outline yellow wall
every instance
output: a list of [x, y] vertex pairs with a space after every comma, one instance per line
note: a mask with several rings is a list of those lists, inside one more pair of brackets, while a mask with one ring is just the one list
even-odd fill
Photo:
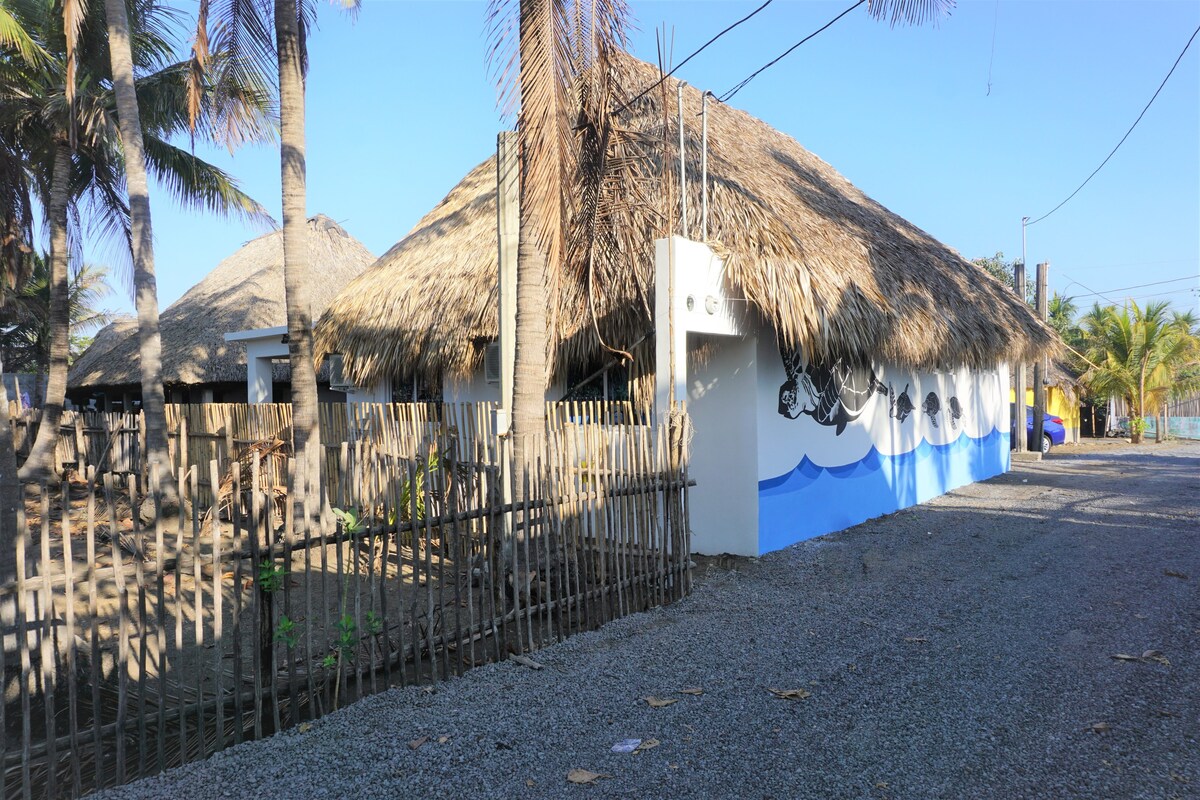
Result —
[[[1062, 418], [1066, 431], [1066, 442], [1075, 442], [1079, 441], [1080, 409], [1078, 403], [1069, 402], [1065, 394], [1059, 388], [1051, 386], [1046, 388], [1047, 400], [1047, 413]], [[1032, 406], [1034, 401], [1034, 394], [1032, 388], [1026, 390], [1026, 406]], [[1015, 398], [1015, 390], [1010, 387], [1010, 404]]]

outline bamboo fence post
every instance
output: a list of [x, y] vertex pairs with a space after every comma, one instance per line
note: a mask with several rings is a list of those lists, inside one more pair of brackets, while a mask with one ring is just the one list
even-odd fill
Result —
[[376, 588], [374, 567], [375, 557], [375, 504], [376, 496], [375, 492], [376, 466], [373, 456], [362, 466], [368, 493], [364, 498], [364, 517], [366, 524], [367, 572], [367, 590], [368, 608], [366, 620], [367, 650], [369, 665], [369, 684], [371, 694], [377, 693], [377, 678], [376, 673], [378, 668], [377, 651], [378, 636], [375, 629], [378, 624], [378, 616], [375, 610]]
[[[449, 675], [450, 660], [448, 643], [449, 635], [449, 619], [446, 611], [445, 582], [445, 565], [447, 554], [445, 507], [434, 509], [432, 505], [427, 505], [427, 520], [437, 510], [438, 528], [438, 571], [437, 608], [442, 622], [441, 643], [441, 659], [443, 679], [448, 679]], [[434, 438], [434, 448], [426, 464], [428, 484], [431, 496], [435, 493], [435, 480], [437, 483], [436, 494], [445, 501], [449, 479], [445, 471], [445, 465], [443, 461], [445, 440]]]
[[21, 766], [23, 798], [31, 798], [31, 776], [32, 720], [30, 683], [32, 678], [32, 669], [28, 626], [29, 616], [27, 577], [28, 565], [27, 551], [29, 532], [25, 517], [24, 502], [17, 505], [18, 529], [16, 540], [17, 598], [16, 626], [20, 653], [20, 687], [22, 759]]
[[128, 619], [127, 596], [124, 562], [119, 543], [119, 533], [112, 481], [112, 473], [105, 473], [104, 480], [106, 499], [110, 514], [110, 540], [119, 619], [118, 689], [117, 730], [115, 753], [116, 761], [116, 782], [118, 786], [125, 782], [126, 765], [125, 744], [125, 732], [127, 720], [128, 664]]
[[223, 632], [223, 597], [221, 553], [221, 523], [219, 509], [219, 471], [217, 457], [209, 461], [210, 482], [213, 487], [210, 510], [212, 550], [211, 557], [212, 575], [214, 664], [214, 673], [216, 708], [215, 752], [225, 748], [225, 709], [223, 655], [224, 651]]
[[73, 414], [74, 420], [74, 431], [76, 454], [76, 469], [78, 473], [82, 475], [86, 467], [88, 452], [84, 432], [84, 420], [82, 412], [76, 412]]
[[[182, 667], [186, 660], [184, 656], [184, 626], [185, 618], [183, 577], [184, 545], [186, 533], [186, 517], [181, 506], [176, 522], [174, 542], [173, 599], [175, 621], [174, 630], [174, 650], [178, 668], [175, 680], [177, 699], [177, 713], [179, 721], [179, 729], [177, 733], [179, 753], [179, 763], [187, 763], [187, 737], [186, 692]], [[181, 498], [186, 492], [186, 475], [178, 473], [175, 477], [177, 490]]]
[[47, 765], [46, 784], [47, 796], [54, 797], [57, 792], [58, 756], [57, 747], [55, 703], [56, 677], [56, 655], [53, 644], [53, 613], [54, 605], [52, 583], [53, 578], [50, 552], [49, 485], [44, 483], [40, 485], [41, 539], [39, 570], [41, 602], [41, 629], [40, 638], [41, 684], [45, 717], [47, 749]]
[[140, 480], [130, 481], [130, 494], [132, 515], [135, 582], [137, 589], [138, 638], [138, 678], [137, 683], [138, 699], [137, 703], [138, 725], [138, 777], [146, 774], [147, 751], [146, 696], [147, 632], [148, 625], [144, 563], [145, 544], [144, 527], [141, 522], [139, 510], [140, 502]]
[[96, 472], [94, 467], [89, 466], [87, 470], [88, 489], [87, 508], [87, 531], [85, 549], [88, 567], [88, 615], [90, 631], [90, 653], [89, 676], [92, 706], [92, 732], [94, 784], [98, 788], [104, 785], [103, 777], [105, 756], [100, 725], [96, 724], [101, 712], [99, 679], [100, 655], [98, 612], [98, 590], [95, 515]]
[[[281, 551], [284, 572], [282, 577], [283, 589], [283, 615], [294, 625], [295, 623], [291, 595], [295, 509], [295, 504], [289, 493], [283, 509], [283, 539]], [[287, 661], [289, 704], [289, 725], [299, 724], [299, 690], [297, 682], [294, 635], [292, 631], [285, 634], [281, 628], [283, 652]], [[296, 485], [296, 461], [290, 460], [285, 464], [286, 484], [289, 489]], [[309, 488], [306, 483], [302, 497], [306, 499], [301, 509], [305, 520], [310, 519], [311, 504], [307, 500]], [[302, 526], [307, 532], [310, 525], [306, 524]]]
[[[310, 525], [303, 525], [302, 529], [304, 540], [304, 630], [305, 630], [303, 651], [305, 660], [305, 671], [307, 694], [308, 716], [309, 720], [315, 720], [318, 715], [314, 670], [313, 635], [313, 604], [312, 600], [313, 576], [313, 561], [312, 552], [314, 544]], [[320, 527], [322, 541], [324, 536], [324, 523]], [[299, 712], [295, 717], [299, 721]], [[324, 449], [321, 456], [324, 458]]]
[[[62, 507], [61, 530], [65, 588], [65, 614], [67, 658], [69, 754], [72, 796], [77, 797], [82, 794], [82, 781], [79, 744], [77, 667], [76, 658], [77, 640], [75, 608], [76, 604], [70, 506], [70, 483], [64, 480], [61, 485]], [[0, 674], [4, 674], [2, 661], [0, 663]], [[4, 777], [0, 776], [0, 788]], [[5, 721], [0, 717], [0, 726]], [[0, 701], [0, 707], [7, 704]]]
[[[200, 517], [199, 512], [199, 463], [188, 472], [188, 499], [191, 508], [192, 530], [193, 622], [194, 647], [197, 654], [202, 654], [204, 649], [204, 587], [202, 571], [203, 561]], [[208, 755], [206, 739], [203, 695], [203, 659], [198, 658], [195, 679], [198, 758], [203, 759]]]
[[[527, 457], [521, 465], [522, 492], [520, 496], [523, 504], [521, 548], [524, 558], [524, 568], [521, 572], [521, 585], [524, 591], [526, 623], [525, 627], [529, 653], [536, 650], [533, 631], [534, 615], [531, 584], [535, 573], [530, 557], [529, 541], [532, 535], [532, 524], [530, 494], [530, 462]], [[525, 452], [536, 452], [536, 442], [534, 447]], [[520, 629], [520, 621], [518, 617], [518, 629]]]
[[154, 499], [155, 523], [155, 585], [157, 601], [156, 612], [157, 616], [156, 639], [159, 669], [157, 685], [157, 773], [166, 769], [166, 694], [169, 666], [166, 638], [166, 605], [164, 568], [165, 540], [162, 513], [161, 478], [160, 465], [152, 464], [150, 470], [150, 481], [151, 493]]
[[250, 499], [251, 503], [249, 536], [251, 559], [251, 572], [253, 584], [252, 599], [254, 626], [253, 625], [252, 669], [254, 689], [254, 738], [259, 739], [263, 734], [263, 696], [264, 660], [269, 658], [269, 653], [264, 653], [264, 640], [263, 608], [265, 604], [262, 589], [262, 566], [260, 562], [261, 505], [260, 496], [260, 454], [256, 451], [252, 454]]
[[234, 557], [234, 576], [232, 628], [234, 714], [236, 722], [234, 729], [234, 744], [241, 743], [244, 737], [243, 676], [242, 634], [241, 623], [244, 607], [244, 586], [243, 565], [245, 560], [242, 549], [242, 524], [241, 461], [234, 461], [231, 466], [231, 485], [230, 518], [233, 530], [232, 550]]
[[[421, 445], [419, 466], [424, 472], [423, 488], [424, 498], [424, 532], [423, 549], [426, 595], [426, 629], [425, 636], [430, 665], [431, 683], [437, 682], [437, 657], [434, 639], [435, 615], [433, 582], [431, 513], [434, 508], [432, 488], [432, 478], [429, 472], [430, 449], [428, 440]], [[414, 487], [413, 494], [418, 490]], [[443, 673], [443, 679], [447, 676]]]

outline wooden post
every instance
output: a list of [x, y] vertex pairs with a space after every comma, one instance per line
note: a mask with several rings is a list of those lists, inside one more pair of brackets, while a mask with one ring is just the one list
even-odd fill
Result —
[[[1034, 406], [1033, 411], [1033, 441], [1036, 448], [1042, 448], [1046, 400], [1045, 385], [1047, 356], [1043, 356], [1035, 362], [1033, 373]], [[1044, 323], [1048, 318], [1047, 276], [1049, 265], [1048, 261], [1037, 264], [1036, 273], [1035, 298], [1038, 316]]]
[[[1021, 453], [1027, 450], [1025, 414], [1026, 378], [1026, 364], [1018, 363], [1015, 367], [1015, 383], [1014, 387], [1013, 422], [1011, 449], [1015, 452]], [[1024, 304], [1026, 295], [1025, 267], [1023, 263], [1016, 263], [1014, 267], [1014, 289], [1020, 301]]]

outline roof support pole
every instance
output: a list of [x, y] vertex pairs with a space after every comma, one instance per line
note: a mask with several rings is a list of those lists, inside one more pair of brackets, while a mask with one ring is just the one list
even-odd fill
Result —
[[679, 140], [680, 199], [681, 209], [681, 234], [685, 239], [689, 237], [687, 191], [684, 115], [683, 110], [683, 94], [686, 83], [681, 81], [677, 85]]
[[506, 433], [511, 425], [515, 358], [516, 301], [516, 271], [518, 255], [519, 223], [519, 182], [518, 137], [515, 131], [502, 131], [497, 136], [497, 190], [498, 280], [500, 371], [500, 407], [503, 419], [497, 420], [497, 433]]
[[[1013, 415], [1013, 429], [1011, 446], [1013, 451], [1020, 453], [1027, 452], [1027, 432], [1025, 414], [1026, 390], [1027, 383], [1026, 376], [1026, 364], [1019, 360], [1015, 366], [1015, 377]], [[1014, 290], [1023, 304], [1026, 294], [1025, 266], [1023, 261], [1014, 265]]]
[[[1036, 447], [1041, 448], [1044, 431], [1044, 421], [1046, 406], [1045, 380], [1047, 371], [1046, 366], [1046, 357], [1042, 356], [1035, 362], [1033, 370], [1033, 442]], [[1047, 281], [1049, 262], [1037, 263], [1035, 290], [1037, 316], [1045, 323], [1048, 319]]]
[[702, 108], [701, 112], [702, 122], [702, 145], [701, 178], [702, 183], [701, 196], [701, 241], [708, 241], [708, 172], [707, 168], [708, 154], [708, 98], [711, 92], [705, 91], [702, 96]]

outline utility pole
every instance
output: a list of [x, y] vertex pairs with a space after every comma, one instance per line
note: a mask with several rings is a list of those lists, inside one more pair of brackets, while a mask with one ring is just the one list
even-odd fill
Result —
[[[1044, 432], [1046, 363], [1048, 358], [1044, 355], [1035, 362], [1033, 373], [1034, 390], [1033, 424], [1033, 441], [1036, 447], [1041, 448]], [[1036, 273], [1035, 297], [1038, 317], [1045, 323], [1048, 319], [1047, 277], [1049, 262], [1037, 264]]]
[[[1013, 426], [1011, 448], [1014, 452], [1022, 453], [1027, 451], [1025, 409], [1026, 385], [1026, 364], [1022, 361], [1015, 365], [1015, 377], [1013, 415]], [[1018, 264], [1014, 265], [1014, 290], [1021, 302], [1025, 303], [1025, 271], [1024, 260]]]

